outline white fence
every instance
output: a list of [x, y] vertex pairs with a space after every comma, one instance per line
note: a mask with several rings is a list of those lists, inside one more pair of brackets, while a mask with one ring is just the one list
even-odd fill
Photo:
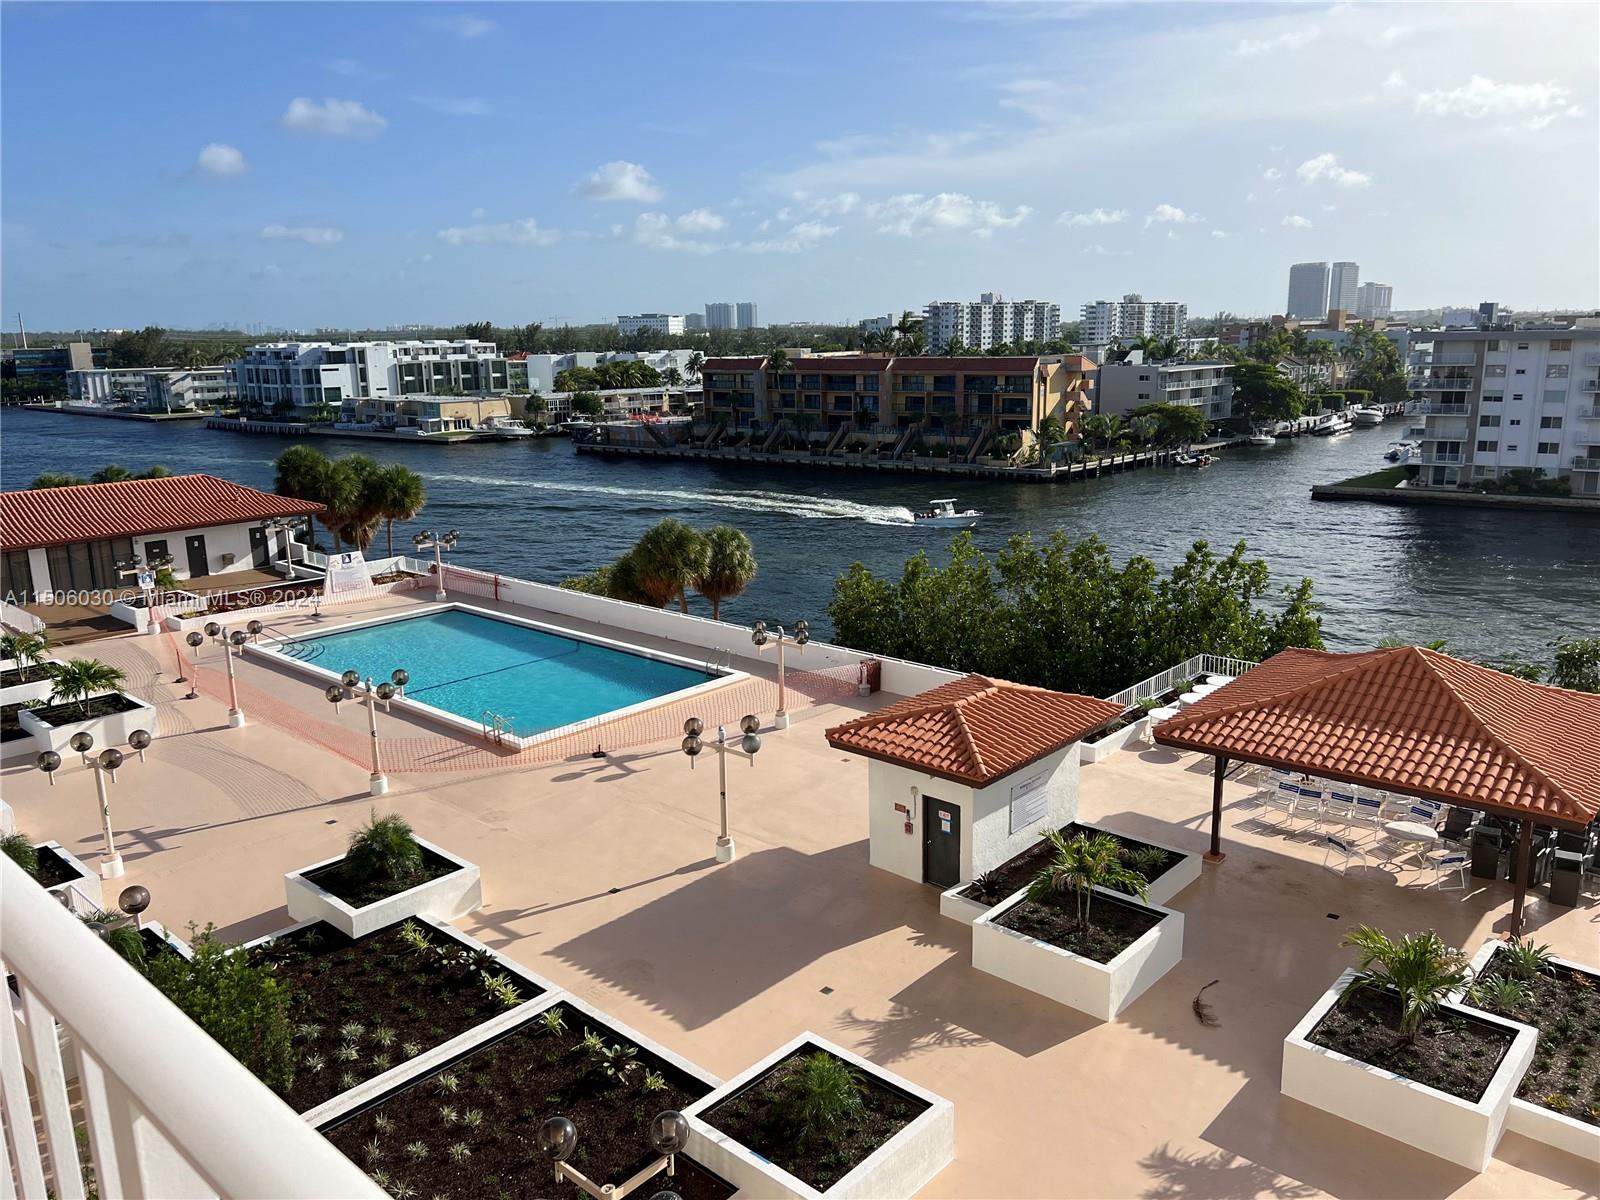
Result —
[[1250, 660], [1202, 654], [1193, 656], [1156, 675], [1105, 698], [1126, 708], [1148, 699], [1161, 696], [1170, 691], [1178, 684], [1202, 675], [1221, 675], [1236, 677], [1245, 673], [1260, 664]]
[[[85, 1165], [97, 1195], [127, 1200], [268, 1196], [293, 1200], [345, 1197], [382, 1200], [382, 1191], [7, 857], [0, 856], [0, 935], [5, 971], [15, 975], [16, 989], [2, 987], [6, 1010], [0, 1013], [0, 1090], [6, 1129], [6, 1173], [0, 1177], [0, 1197], [85, 1199]], [[69, 1100], [58, 1026], [69, 1035], [77, 1070], [78, 1105]], [[80, 1119], [87, 1132], [87, 1164], [80, 1156], [74, 1126]]]
[[7, 601], [0, 601], [0, 624], [7, 628], [21, 633], [36, 634], [44, 632], [46, 625], [44, 621], [20, 607]]

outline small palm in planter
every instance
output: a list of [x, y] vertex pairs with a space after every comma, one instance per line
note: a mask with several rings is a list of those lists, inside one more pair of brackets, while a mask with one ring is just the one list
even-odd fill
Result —
[[841, 1059], [821, 1050], [802, 1057], [796, 1068], [783, 1080], [784, 1104], [788, 1118], [799, 1132], [803, 1142], [825, 1139], [860, 1114], [864, 1106], [865, 1085], [860, 1072]]
[[1398, 998], [1400, 1011], [1398, 1031], [1407, 1042], [1414, 1040], [1424, 1019], [1434, 1014], [1453, 991], [1466, 982], [1470, 973], [1464, 953], [1448, 945], [1434, 930], [1404, 935], [1397, 940], [1371, 926], [1360, 926], [1346, 935], [1342, 943], [1360, 950], [1359, 971], [1341, 993], [1340, 1005], [1347, 1005], [1356, 997], [1370, 991], [1388, 992]]
[[49, 649], [49, 643], [43, 635], [23, 633], [11, 633], [0, 636], [0, 658], [13, 659], [23, 668], [40, 665]]
[[78, 702], [85, 719], [89, 714], [89, 699], [96, 695], [117, 690], [126, 678], [122, 671], [96, 659], [74, 659], [64, 663], [52, 663], [47, 666], [52, 683], [52, 699], [63, 703]]
[[39, 858], [38, 851], [25, 833], [13, 832], [0, 837], [0, 852], [9, 858], [31, 876], [37, 877], [39, 869]]
[[1051, 831], [1045, 835], [1056, 855], [1029, 886], [1027, 896], [1030, 901], [1044, 903], [1055, 901], [1066, 891], [1074, 894], [1078, 925], [1085, 930], [1090, 925], [1094, 888], [1101, 887], [1126, 892], [1146, 901], [1148, 894], [1147, 884], [1143, 875], [1124, 860], [1119, 843], [1107, 834], [1077, 834], [1068, 840], [1058, 831]]
[[346, 877], [365, 882], [400, 882], [417, 873], [422, 866], [423, 856], [409, 823], [396, 813], [380, 817], [374, 813], [368, 824], [353, 833], [344, 864]]

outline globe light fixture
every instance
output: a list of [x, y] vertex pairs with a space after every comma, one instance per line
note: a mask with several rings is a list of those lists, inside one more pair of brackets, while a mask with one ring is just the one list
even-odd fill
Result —
[[131, 749], [138, 753], [141, 762], [145, 761], [145, 753], [153, 741], [152, 735], [148, 730], [136, 729], [130, 732], [128, 742]]
[[442, 559], [442, 553], [455, 548], [459, 540], [459, 531], [453, 530], [436, 536], [432, 530], [423, 530], [413, 537], [413, 545], [419, 552], [431, 548], [435, 556], [435, 579], [436, 583], [435, 596], [436, 601], [443, 601], [447, 599]]
[[[535, 1141], [538, 1152], [551, 1162], [557, 1183], [571, 1183], [582, 1192], [599, 1200], [623, 1200], [664, 1171], [669, 1178], [676, 1174], [676, 1155], [686, 1147], [690, 1133], [688, 1121], [680, 1112], [669, 1110], [658, 1114], [650, 1122], [648, 1134], [651, 1145], [659, 1157], [649, 1163], [620, 1185], [598, 1184], [567, 1161], [575, 1150], [578, 1139], [577, 1129], [567, 1117], [557, 1115], [545, 1120], [536, 1131]], [[678, 1199], [677, 1194], [668, 1188], [654, 1194], [652, 1200]]]
[[752, 624], [752, 641], [759, 652], [769, 644], [775, 644], [777, 649], [778, 669], [778, 700], [774, 718], [774, 728], [787, 729], [791, 721], [786, 706], [786, 672], [785, 647], [790, 644], [801, 650], [809, 641], [809, 623], [803, 619], [796, 622], [791, 634], [782, 625], [770, 624], [763, 620], [758, 620]]
[[36, 767], [46, 773], [52, 787], [54, 786], [54, 773], [60, 768], [62, 760], [58, 752], [51, 751], [43, 751], [36, 757]]
[[[558, 1115], [544, 1121], [537, 1132], [536, 1141], [539, 1152], [556, 1164], [564, 1162], [574, 1152], [577, 1142], [577, 1130], [569, 1119]], [[558, 1171], [557, 1178], [561, 1177]]]
[[[239, 703], [238, 692], [233, 653], [228, 648], [228, 644], [241, 647], [249, 636], [240, 629], [224, 635], [224, 656], [228, 676], [230, 705], [228, 716], [228, 723], [231, 728], [241, 728], [247, 723]], [[207, 631], [212, 632], [214, 627], [220, 633], [220, 627], [214, 622], [207, 625]]]
[[118, 898], [118, 908], [132, 916], [135, 930], [140, 929], [140, 916], [150, 906], [151, 898], [148, 889], [141, 885], [132, 885], [122, 890]]
[[716, 753], [718, 759], [720, 832], [715, 844], [716, 861], [723, 863], [732, 862], [736, 855], [736, 846], [729, 833], [727, 801], [727, 755], [743, 755], [753, 763], [754, 755], [761, 749], [761, 741], [755, 732], [761, 726], [758, 718], [750, 713], [741, 719], [742, 736], [736, 744], [730, 743], [725, 726], [718, 725], [716, 740], [710, 742], [702, 737], [705, 726], [701, 718], [689, 717], [684, 724], [685, 735], [679, 746], [694, 768], [695, 758], [708, 749]]
[[98, 758], [98, 765], [102, 770], [113, 773], [112, 777], [114, 781], [114, 772], [121, 767], [124, 761], [124, 757], [121, 751], [114, 748], [107, 748], [101, 752]]
[[222, 627], [219, 623], [213, 620], [206, 623], [204, 627], [204, 631], [206, 635], [212, 638], [218, 637], [221, 632]]
[[327, 699], [337, 707], [338, 701], [359, 692], [367, 710], [372, 760], [369, 787], [370, 794], [375, 796], [387, 794], [388, 780], [383, 770], [376, 718], [377, 704], [380, 700], [386, 705], [397, 693], [398, 687], [411, 678], [404, 668], [397, 668], [391, 674], [391, 680], [375, 685], [370, 677], [364, 681], [359, 672], [353, 669], [346, 670], [340, 675], [341, 685], [329, 685], [324, 694]]
[[[80, 731], [69, 738], [69, 747], [80, 756], [85, 768], [93, 773], [100, 810], [102, 830], [105, 841], [105, 853], [99, 868], [101, 876], [106, 879], [118, 878], [124, 874], [123, 860], [116, 846], [109, 805], [107, 780], [115, 781], [115, 773], [126, 761], [123, 751], [115, 747], [106, 747], [96, 757], [89, 754], [94, 746], [94, 738], [85, 731]], [[35, 759], [35, 767], [45, 773], [52, 787], [63, 760], [59, 752], [48, 750], [38, 754]], [[141, 760], [154, 739], [147, 730], [135, 729], [129, 735], [129, 746], [140, 754]]]
[[246, 629], [249, 635], [253, 639], [258, 638], [264, 627], [262, 622], [258, 619], [253, 619], [247, 623]]
[[185, 640], [190, 649], [190, 689], [185, 699], [192, 700], [198, 698], [197, 685], [197, 677], [198, 671], [195, 653], [204, 642], [206, 636], [197, 629], [187, 634]]

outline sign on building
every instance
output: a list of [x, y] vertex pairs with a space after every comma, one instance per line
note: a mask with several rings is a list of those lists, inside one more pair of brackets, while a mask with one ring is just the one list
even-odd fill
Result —
[[365, 589], [371, 586], [370, 572], [361, 551], [354, 551], [327, 556], [324, 595], [330, 595], [343, 591]]
[[1009, 832], [1013, 834], [1028, 829], [1046, 816], [1048, 812], [1048, 790], [1047, 786], [1051, 771], [1047, 769], [1038, 772], [1015, 783], [1011, 789]]

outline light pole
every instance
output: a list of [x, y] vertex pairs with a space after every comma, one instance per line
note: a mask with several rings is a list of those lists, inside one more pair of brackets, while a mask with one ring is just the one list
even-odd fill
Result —
[[193, 630], [186, 635], [185, 640], [191, 651], [190, 656], [190, 676], [189, 680], [190, 688], [184, 699], [192, 700], [198, 698], [197, 685], [197, 677], [198, 673], [196, 653], [204, 641], [205, 635], [197, 630]]
[[171, 565], [171, 556], [152, 558], [148, 562], [136, 555], [132, 559], [116, 563], [119, 577], [133, 576], [145, 602], [145, 635], [155, 635], [160, 631], [155, 619], [156, 570]]
[[809, 642], [809, 623], [803, 619], [796, 622], [792, 635], [786, 633], [782, 625], [769, 626], [765, 621], [757, 620], [752, 627], [752, 640], [759, 652], [770, 642], [776, 642], [778, 661], [778, 700], [774, 720], [774, 728], [785, 729], [789, 727], [790, 721], [786, 706], [786, 688], [785, 645], [791, 643], [801, 650]]
[[292, 551], [292, 532], [296, 523], [290, 518], [277, 517], [264, 520], [261, 525], [267, 535], [269, 562], [267, 566], [272, 567], [274, 535], [281, 532], [283, 536], [283, 559], [286, 565], [286, 575], [292, 580], [295, 576]]
[[374, 796], [385, 795], [388, 789], [388, 782], [382, 768], [376, 718], [376, 702], [383, 701], [387, 712], [387, 704], [409, 680], [409, 673], [403, 669], [396, 669], [391, 674], [391, 679], [375, 686], [370, 676], [363, 682], [361, 675], [356, 670], [346, 670], [341, 677], [341, 683], [329, 685], [325, 690], [325, 698], [337, 708], [340, 701], [352, 697], [358, 687], [363, 688], [363, 697], [367, 711], [371, 744], [372, 766], [370, 778], [370, 794]]
[[[535, 1135], [538, 1151], [551, 1161], [557, 1183], [569, 1182], [596, 1200], [623, 1200], [664, 1170], [669, 1178], [675, 1176], [675, 1156], [686, 1148], [689, 1132], [688, 1120], [678, 1111], [667, 1110], [656, 1115], [649, 1125], [649, 1136], [653, 1149], [660, 1155], [619, 1186], [597, 1184], [566, 1161], [576, 1149], [577, 1131], [572, 1122], [564, 1116], [554, 1116], [542, 1123]], [[655, 1193], [651, 1200], [660, 1200], [675, 1193], [664, 1191]]]
[[[109, 806], [107, 779], [115, 783], [115, 771], [124, 764], [124, 754], [117, 748], [106, 748], [95, 758], [88, 755], [94, 744], [92, 735], [81, 731], [72, 736], [69, 743], [72, 749], [79, 753], [85, 766], [94, 773], [105, 846], [105, 856], [99, 868], [102, 879], [120, 878], [124, 873], [123, 860], [116, 847]], [[54, 773], [60, 768], [62, 761], [60, 754], [47, 750], [36, 756], [36, 767], [45, 773], [54, 787]], [[129, 745], [142, 756], [152, 740], [148, 731], [140, 729], [130, 732]]]
[[443, 601], [447, 599], [442, 566], [442, 552], [454, 549], [459, 541], [459, 530], [452, 530], [436, 536], [431, 530], [425, 530], [413, 536], [414, 547], [419, 550], [433, 549], [435, 555], [436, 577], [435, 601]]
[[238, 653], [242, 654], [242, 647], [249, 636], [244, 630], [236, 630], [227, 634], [224, 643], [224, 650], [229, 684], [230, 706], [228, 717], [229, 726], [233, 728], [243, 727], [246, 723], [245, 717], [239, 705], [234, 660], [234, 648], [238, 648]]
[[760, 727], [760, 720], [751, 713], [743, 717], [740, 724], [743, 735], [737, 743], [729, 743], [724, 726], [718, 725], [716, 742], [705, 742], [702, 738], [705, 726], [701, 719], [692, 717], [685, 721], [681, 749], [689, 757], [692, 769], [695, 758], [706, 748], [717, 752], [719, 765], [719, 790], [720, 832], [715, 844], [715, 856], [718, 863], [732, 862], [736, 855], [736, 846], [730, 835], [728, 819], [726, 759], [729, 754], [741, 756], [753, 763], [754, 756], [761, 748], [761, 740], [757, 733]]

